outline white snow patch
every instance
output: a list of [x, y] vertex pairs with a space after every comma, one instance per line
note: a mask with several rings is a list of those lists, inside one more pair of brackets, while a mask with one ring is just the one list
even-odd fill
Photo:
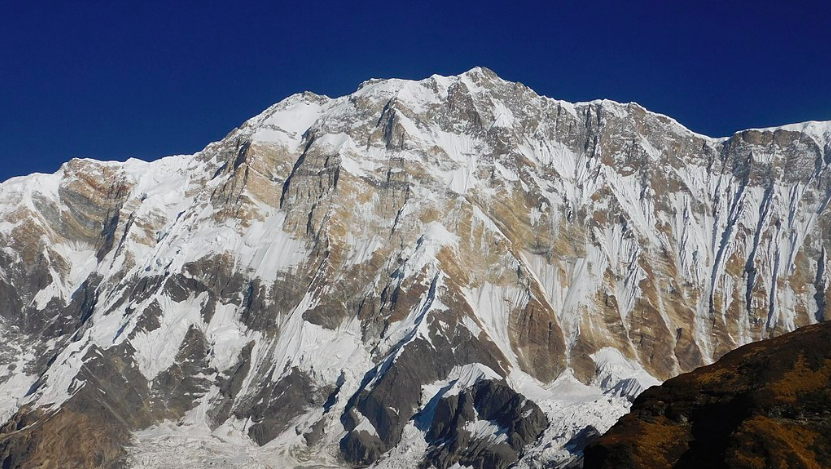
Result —
[[632, 399], [643, 391], [650, 387], [659, 385], [662, 383], [646, 372], [639, 364], [624, 357], [619, 350], [610, 347], [606, 347], [590, 355], [596, 365], [596, 376], [594, 384], [608, 394], [618, 397], [627, 397]]
[[[191, 326], [201, 322], [201, 310], [204, 303], [207, 299], [207, 294], [203, 293], [199, 297], [193, 298], [177, 303], [164, 296], [159, 295], [155, 297], [160, 303], [162, 314], [160, 320], [161, 326], [151, 331], [140, 331], [129, 341], [135, 349], [134, 359], [139, 369], [150, 382], [161, 372], [173, 364], [182, 342]], [[119, 316], [114, 313], [108, 316]]]

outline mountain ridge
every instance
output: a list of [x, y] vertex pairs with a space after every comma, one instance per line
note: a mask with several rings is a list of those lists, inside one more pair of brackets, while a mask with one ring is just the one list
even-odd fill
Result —
[[[801, 328], [783, 336], [747, 345], [727, 354], [714, 364], [675, 378], [640, 395], [633, 405], [632, 412], [620, 420], [612, 429], [586, 450], [585, 468], [702, 467], [824, 467], [831, 461], [831, 445], [827, 430], [831, 423], [828, 410], [831, 355], [828, 344], [831, 337], [831, 323], [826, 322]], [[668, 438], [654, 438], [659, 433], [672, 436]]]
[[[657, 117], [665, 118], [682, 127], [688, 132], [700, 137], [716, 141], [723, 141], [742, 133], [750, 131], [773, 131], [780, 130], [801, 131], [806, 127], [815, 127], [824, 134], [831, 132], [831, 121], [813, 120], [803, 121], [786, 124], [761, 127], [749, 127], [735, 131], [731, 134], [726, 136], [713, 136], [691, 130], [682, 123], [668, 114], [653, 111], [636, 101], [623, 102], [605, 98], [599, 98], [586, 101], [571, 102], [544, 95], [538, 95], [542, 98], [550, 100], [556, 103], [565, 103], [574, 106], [586, 106], [607, 103], [618, 106], [636, 106]], [[477, 73], [483, 73], [492, 74], [505, 83], [516, 83], [534, 91], [520, 82], [510, 82], [499, 77], [493, 70], [483, 66], [476, 66], [458, 75], [443, 75], [435, 74], [423, 79], [383, 78], [371, 78], [359, 84], [355, 91], [360, 90], [366, 86], [383, 82], [421, 83], [431, 79], [450, 79]], [[254, 117], [247, 119], [241, 125], [230, 132], [223, 139], [234, 133], [247, 123], [263, 116], [282, 104], [309, 96], [318, 99], [333, 100], [338, 99], [309, 90], [305, 90], [290, 95], [266, 108]], [[133, 160], [146, 163], [150, 163], [162, 158], [147, 160], [131, 156], [124, 160], [103, 160], [92, 157], [86, 157], [78, 156], [71, 159], [95, 162], [104, 164], [127, 163]], [[47, 175], [56, 173], [36, 172], [25, 175], [13, 176], [0, 183], [20, 178], [26, 178], [36, 175]], [[188, 156], [193, 154], [184, 154], [167, 155], [161, 158]], [[818, 131], [813, 131], [814, 136], [819, 135]], [[827, 141], [831, 136], [823, 136]], [[210, 144], [219, 143], [221, 139]]]

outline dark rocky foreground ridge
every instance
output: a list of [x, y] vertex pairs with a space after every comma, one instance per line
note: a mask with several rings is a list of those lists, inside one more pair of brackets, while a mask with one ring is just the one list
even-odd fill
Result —
[[541, 96], [522, 84], [504, 81], [488, 69], [476, 68], [456, 77], [433, 76], [420, 81], [369, 80], [353, 93], [336, 99], [303, 92], [277, 103], [200, 152], [151, 162], [71, 160], [53, 175], [37, 174], [0, 183], [0, 463], [6, 467], [221, 467], [366, 466], [388, 468], [473, 466], [535, 468], [570, 463], [594, 433], [608, 430], [644, 388], [712, 362], [737, 347], [825, 320], [831, 295], [828, 252], [831, 247], [831, 122], [814, 122], [740, 132], [725, 138], [707, 138], [636, 104], [602, 100], [573, 104]]
[[663, 385], [648, 389], [635, 400], [631, 411], [598, 440], [586, 449], [584, 469], [688, 469], [697, 468], [720, 469], [818, 469], [831, 467], [831, 323], [827, 322], [802, 328], [779, 337], [744, 346], [727, 354], [716, 363], [666, 381]]

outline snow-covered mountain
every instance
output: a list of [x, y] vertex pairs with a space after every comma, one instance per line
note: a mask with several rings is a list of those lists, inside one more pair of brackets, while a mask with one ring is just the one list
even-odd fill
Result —
[[0, 184], [0, 455], [5, 467], [257, 467], [374, 465], [378, 467], [540, 467], [573, 462], [587, 441], [610, 427], [644, 388], [714, 360], [738, 346], [823, 320], [829, 296], [826, 252], [831, 241], [827, 204], [831, 198], [831, 123], [810, 123], [741, 132], [727, 138], [709, 138], [634, 104], [601, 101], [573, 104], [543, 97], [482, 67], [454, 77], [433, 76], [421, 81], [369, 80], [353, 94], [335, 99], [304, 92], [281, 101], [199, 153], [151, 162], [72, 160], [54, 174], [15, 178]]

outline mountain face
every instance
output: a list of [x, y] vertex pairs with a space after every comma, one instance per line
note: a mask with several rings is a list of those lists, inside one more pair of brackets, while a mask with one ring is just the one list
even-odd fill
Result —
[[610, 428], [643, 389], [715, 360], [739, 346], [824, 320], [829, 299], [828, 276], [831, 122], [744, 131], [720, 140], [695, 134], [673, 120], [636, 105], [606, 101], [572, 104], [540, 96], [521, 84], [504, 81], [485, 68], [450, 77], [434, 76], [421, 81], [369, 80], [351, 95], [335, 99], [304, 92], [287, 98], [198, 153], [150, 162], [71, 160], [56, 173], [12, 179], [0, 185], [0, 453], [3, 467], [272, 467], [301, 466], [452, 467], [537, 467], [571, 463], [590, 439]]
[[717, 363], [674, 378], [641, 394], [633, 404], [632, 412], [620, 420], [611, 430], [585, 450], [585, 469], [606, 468], [622, 469], [631, 468], [816, 468], [831, 467], [831, 321], [802, 328], [784, 336], [744, 346], [724, 356]]

